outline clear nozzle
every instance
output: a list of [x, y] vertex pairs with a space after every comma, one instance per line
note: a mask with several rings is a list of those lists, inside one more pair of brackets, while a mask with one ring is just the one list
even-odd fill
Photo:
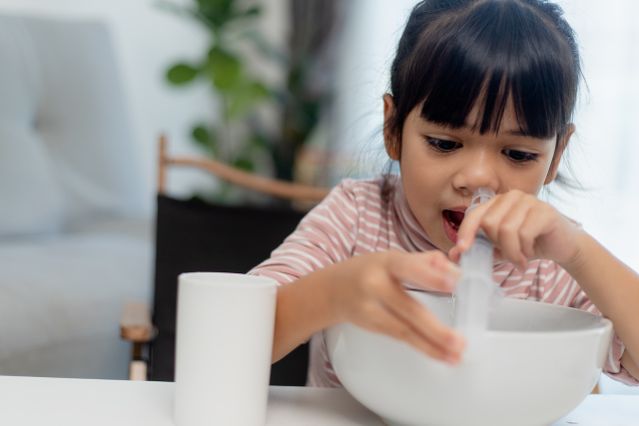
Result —
[[[462, 271], [466, 274], [478, 274], [489, 275], [492, 270], [493, 256], [493, 245], [488, 239], [483, 231], [479, 230], [472, 246], [462, 255], [461, 262]], [[481, 187], [474, 192], [471, 203], [466, 212], [466, 215], [481, 204], [491, 199], [495, 195], [494, 191], [489, 188]]]
[[[476, 189], [472, 197], [471, 202], [465, 213], [466, 215], [471, 212], [481, 204], [491, 199], [495, 196], [495, 192], [491, 189], [486, 187], [481, 187]], [[483, 230], [478, 230], [477, 236], [484, 239], [487, 239], [486, 235]]]
[[491, 199], [495, 196], [495, 192], [491, 189], [486, 187], [481, 187], [474, 191], [471, 202], [467, 210], [467, 213], [471, 212], [474, 209], [479, 205]]

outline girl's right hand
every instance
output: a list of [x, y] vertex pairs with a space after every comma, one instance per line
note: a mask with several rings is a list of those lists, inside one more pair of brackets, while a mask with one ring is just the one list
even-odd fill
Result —
[[368, 330], [385, 334], [407, 343], [431, 357], [454, 365], [460, 361], [465, 342], [462, 336], [442, 323], [420, 303], [407, 294], [402, 283], [409, 283], [415, 287], [433, 291], [451, 293], [460, 274], [459, 268], [441, 252], [434, 250], [422, 253], [406, 253], [394, 251], [366, 254], [352, 258], [344, 262], [335, 271], [337, 275], [333, 282], [335, 314], [340, 321], [348, 321]]

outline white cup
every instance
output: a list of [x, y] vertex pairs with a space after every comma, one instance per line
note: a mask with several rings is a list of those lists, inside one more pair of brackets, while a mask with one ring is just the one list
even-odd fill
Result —
[[257, 426], [265, 423], [271, 360], [277, 284], [270, 278], [228, 273], [184, 273], [179, 276], [177, 317], [174, 419], [177, 426], [231, 425]]

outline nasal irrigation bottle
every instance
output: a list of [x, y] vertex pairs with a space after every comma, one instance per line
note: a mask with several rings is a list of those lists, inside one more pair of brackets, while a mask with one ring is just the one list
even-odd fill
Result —
[[[454, 326], [466, 337], [467, 343], [465, 358], [470, 357], [478, 348], [481, 342], [481, 338], [488, 326], [489, 313], [496, 293], [496, 287], [492, 279], [493, 259], [493, 245], [481, 229], [470, 248], [462, 254], [460, 263], [461, 269], [461, 277], [454, 294], [455, 301], [454, 310]], [[494, 196], [494, 192], [487, 188], [479, 188], [473, 195], [472, 201], [465, 214], [467, 215], [479, 205], [489, 200]]]

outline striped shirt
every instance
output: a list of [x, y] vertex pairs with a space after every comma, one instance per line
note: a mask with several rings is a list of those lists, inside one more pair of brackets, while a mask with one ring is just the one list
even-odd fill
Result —
[[[407, 252], [420, 252], [436, 249], [414, 217], [408, 205], [402, 189], [401, 180], [396, 176], [391, 176], [389, 182], [392, 188], [388, 202], [384, 202], [382, 194], [384, 178], [369, 180], [345, 180], [333, 189], [325, 199], [305, 216], [295, 231], [266, 260], [248, 273], [271, 277], [281, 284], [292, 282], [312, 272], [327, 266], [362, 254], [392, 250]], [[523, 273], [507, 262], [496, 263], [493, 270], [493, 279], [501, 288], [506, 297], [532, 300], [578, 308], [596, 314], [600, 313], [574, 279], [552, 260], [531, 260]], [[341, 385], [330, 363], [324, 332], [320, 332], [311, 337], [308, 384], [312, 386], [337, 387]], [[619, 363], [625, 347], [615, 334], [604, 369], [606, 373], [615, 379], [628, 384], [639, 384]]]

